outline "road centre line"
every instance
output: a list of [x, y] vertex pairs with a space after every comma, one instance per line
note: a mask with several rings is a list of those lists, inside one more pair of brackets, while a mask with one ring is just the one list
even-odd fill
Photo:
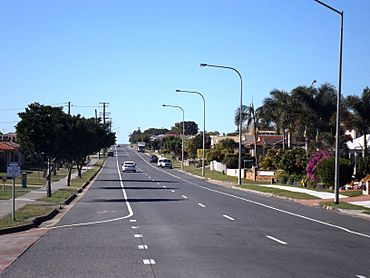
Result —
[[227, 215], [224, 215], [222, 216], [232, 221], [236, 220], [235, 219]]
[[204, 208], [206, 207], [204, 204], [200, 203], [198, 203], [198, 205]]
[[144, 250], [148, 249], [148, 246], [147, 245], [138, 245], [138, 248], [142, 250], [143, 250], [146, 249]]
[[131, 226], [132, 229], [139, 229], [139, 227], [137, 226]]
[[134, 238], [141, 238], [144, 236], [141, 234], [134, 234]]
[[188, 197], [184, 195], [181, 196], [185, 199], [188, 199]]
[[286, 245], [287, 243], [274, 237], [267, 235], [265, 235], [266, 237], [270, 239], [283, 245]]
[[347, 233], [370, 239], [370, 234], [367, 234], [351, 230], [347, 228], [327, 222], [308, 217], [300, 214], [288, 211], [271, 206], [260, 202], [244, 198], [239, 196], [224, 192], [208, 188], [204, 186], [199, 185], [195, 183], [184, 179], [173, 174], [169, 172], [163, 171], [162, 169], [158, 169], [145, 160], [140, 156], [139, 156], [142, 160], [155, 169], [164, 173], [168, 175], [178, 179], [202, 189], [222, 195], [226, 196], [240, 200], [259, 206], [272, 210], [285, 214], [295, 217], [299, 218], [319, 224], [347, 232]]
[[130, 222], [136, 222], [136, 219], [132, 219], [130, 220], [128, 221]]
[[171, 190], [172, 193], [176, 192], [174, 191], [176, 190]]
[[165, 185], [161, 187], [163, 188], [168, 188], [165, 186]]

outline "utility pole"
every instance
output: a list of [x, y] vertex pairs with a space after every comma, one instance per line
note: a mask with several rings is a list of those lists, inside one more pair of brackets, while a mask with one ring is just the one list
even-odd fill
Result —
[[68, 115], [70, 115], [71, 103], [69, 100], [68, 105]]
[[[106, 119], [106, 108], [109, 103], [107, 102], [100, 102], [99, 105], [100, 103], [103, 107], [103, 124], [105, 127]], [[106, 150], [104, 147], [103, 152], [103, 156], [107, 155], [106, 154]]]

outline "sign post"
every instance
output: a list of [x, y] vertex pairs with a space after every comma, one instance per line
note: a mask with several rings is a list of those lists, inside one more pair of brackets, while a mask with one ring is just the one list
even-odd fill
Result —
[[20, 166], [18, 162], [9, 162], [7, 168], [7, 176], [12, 177], [13, 184], [12, 185], [12, 202], [13, 206], [12, 211], [12, 219], [14, 222], [15, 218], [15, 194], [16, 196], [15, 189], [15, 179], [16, 177], [21, 175], [20, 170]]

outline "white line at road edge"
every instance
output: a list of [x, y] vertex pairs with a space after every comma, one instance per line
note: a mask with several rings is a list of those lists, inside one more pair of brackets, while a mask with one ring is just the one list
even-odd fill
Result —
[[311, 218], [303, 215], [288, 211], [277, 208], [263, 203], [251, 200], [224, 192], [208, 188], [204, 186], [199, 185], [193, 182], [189, 181], [186, 180], [173, 174], [157, 168], [152, 165], [139, 155], [138, 155], [143, 161], [153, 168], [158, 170], [159, 171], [160, 171], [187, 183], [203, 189], [206, 190], [219, 194], [234, 198], [260, 206], [273, 210], [289, 215], [307, 220], [313, 222], [323, 225], [338, 229], [351, 234], [363, 237], [370, 239], [370, 235], [351, 230], [347, 228], [340, 226], [327, 222]]
[[71, 227], [85, 226], [99, 224], [112, 222], [121, 220], [126, 219], [133, 216], [134, 214], [130, 204], [128, 201], [127, 195], [125, 190], [124, 187], [122, 176], [119, 165], [117, 155], [116, 157], [117, 169], [118, 171], [120, 182], [121, 187], [123, 194], [124, 199], [129, 212], [129, 214], [125, 216], [117, 218], [104, 220], [96, 221], [81, 223], [70, 224], [58, 226], [50, 227], [47, 229], [53, 229]]
[[283, 245], [286, 245], [287, 243], [283, 241], [268, 235], [265, 235], [266, 237]]

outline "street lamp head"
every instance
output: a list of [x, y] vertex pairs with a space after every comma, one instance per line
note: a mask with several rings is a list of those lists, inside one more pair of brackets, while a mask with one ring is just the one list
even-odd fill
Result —
[[181, 90], [177, 89], [176, 88], [176, 92], [181, 92]]
[[167, 105], [163, 104], [162, 103], [162, 107], [165, 107]]
[[204, 63], [202, 63], [201, 62], [200, 67], [204, 67], [208, 66], [208, 64]]

